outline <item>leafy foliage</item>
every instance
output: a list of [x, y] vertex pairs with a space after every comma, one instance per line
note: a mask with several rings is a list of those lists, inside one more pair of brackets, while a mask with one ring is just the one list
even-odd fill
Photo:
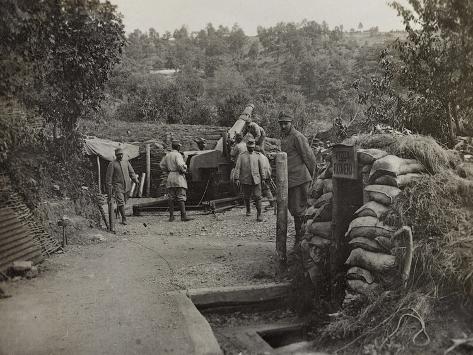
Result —
[[400, 114], [406, 125], [416, 131], [432, 135], [445, 142], [453, 143], [455, 135], [464, 131], [464, 125], [471, 125], [471, 118], [473, 110], [473, 100], [471, 93], [473, 89], [473, 69], [470, 58], [473, 54], [473, 3], [468, 1], [454, 0], [408, 0], [413, 10], [406, 8], [396, 1], [391, 4], [403, 19], [407, 35], [407, 40], [398, 40], [396, 44], [402, 65], [399, 72], [401, 85], [408, 90], [402, 104]]
[[[108, 2], [102, 3], [98, 0], [77, 1], [69, 0], [55, 1], [51, 0], [39, 2], [2, 0], [2, 17], [6, 19], [0, 29], [2, 37], [7, 39], [1, 45], [2, 60], [1, 81], [5, 84], [2, 88], [3, 94], [19, 96], [29, 107], [36, 108], [46, 121], [53, 125], [55, 137], [62, 133], [65, 142], [70, 141], [74, 133], [78, 119], [88, 111], [97, 109], [103, 97], [104, 85], [112, 68], [120, 59], [121, 49], [124, 44], [123, 27], [121, 20], [115, 12], [115, 7]], [[65, 143], [63, 153], [69, 150]]]

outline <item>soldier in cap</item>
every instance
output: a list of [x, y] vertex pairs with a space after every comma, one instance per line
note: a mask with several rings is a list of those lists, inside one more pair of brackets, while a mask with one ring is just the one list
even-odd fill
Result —
[[185, 208], [186, 196], [186, 191], [188, 187], [185, 175], [187, 168], [183, 157], [180, 151], [181, 143], [175, 140], [171, 142], [172, 149], [162, 160], [160, 163], [160, 168], [168, 174], [166, 185], [168, 197], [169, 212], [170, 214], [169, 220], [170, 222], [174, 221], [174, 211], [175, 203], [178, 204], [181, 215], [181, 221], [190, 221], [192, 218], [187, 217]]
[[[301, 229], [307, 205], [308, 194], [309, 186], [315, 172], [316, 164], [316, 159], [307, 139], [303, 134], [295, 129], [292, 125], [292, 116], [288, 114], [280, 113], [278, 120], [282, 134], [281, 145], [282, 151], [287, 153], [288, 183], [288, 208], [294, 219], [295, 229], [295, 248], [297, 248], [302, 238]], [[281, 261], [285, 262], [286, 258], [286, 240], [278, 242], [278, 251]]]
[[242, 189], [246, 208], [246, 215], [250, 217], [251, 213], [250, 201], [252, 197], [256, 203], [257, 213], [257, 221], [262, 222], [263, 221], [261, 213], [262, 211], [262, 204], [261, 200], [262, 196], [261, 182], [265, 178], [261, 161], [259, 158], [260, 153], [255, 151], [255, 142], [253, 138], [249, 138], [246, 144], [247, 146], [247, 150], [238, 156], [235, 168], [234, 177], [235, 184]]
[[133, 168], [132, 167], [128, 160], [123, 160], [123, 150], [120, 148], [116, 148], [115, 153], [116, 159], [109, 163], [106, 174], [106, 182], [108, 198], [109, 203], [113, 196], [117, 203], [118, 210], [122, 218], [122, 224], [126, 225], [125, 206], [127, 200], [131, 189], [131, 179], [137, 184], [139, 184], [139, 182]]

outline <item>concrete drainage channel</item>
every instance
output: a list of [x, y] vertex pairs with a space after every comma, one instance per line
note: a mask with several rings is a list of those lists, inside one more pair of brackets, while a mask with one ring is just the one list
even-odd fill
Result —
[[179, 307], [186, 320], [188, 330], [194, 345], [194, 354], [290, 354], [311, 351], [312, 345], [307, 334], [307, 323], [299, 318], [287, 308], [287, 300], [293, 291], [290, 283], [196, 289], [173, 293], [178, 301]]

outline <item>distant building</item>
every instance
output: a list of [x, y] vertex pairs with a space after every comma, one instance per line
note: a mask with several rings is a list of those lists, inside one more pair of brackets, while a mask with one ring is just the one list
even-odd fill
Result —
[[149, 72], [150, 74], [157, 75], [171, 76], [176, 74], [180, 71], [177, 69], [163, 69], [157, 70], [151, 69]]

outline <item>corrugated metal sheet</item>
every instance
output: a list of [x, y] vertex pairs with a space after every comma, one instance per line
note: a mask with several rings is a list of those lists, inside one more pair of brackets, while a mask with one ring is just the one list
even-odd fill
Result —
[[44, 259], [41, 246], [39, 244], [36, 239], [33, 231], [19, 219], [17, 215], [13, 209], [8, 207], [0, 208], [0, 271], [4, 271], [10, 266], [13, 261], [22, 260], [32, 261], [34, 264]]

